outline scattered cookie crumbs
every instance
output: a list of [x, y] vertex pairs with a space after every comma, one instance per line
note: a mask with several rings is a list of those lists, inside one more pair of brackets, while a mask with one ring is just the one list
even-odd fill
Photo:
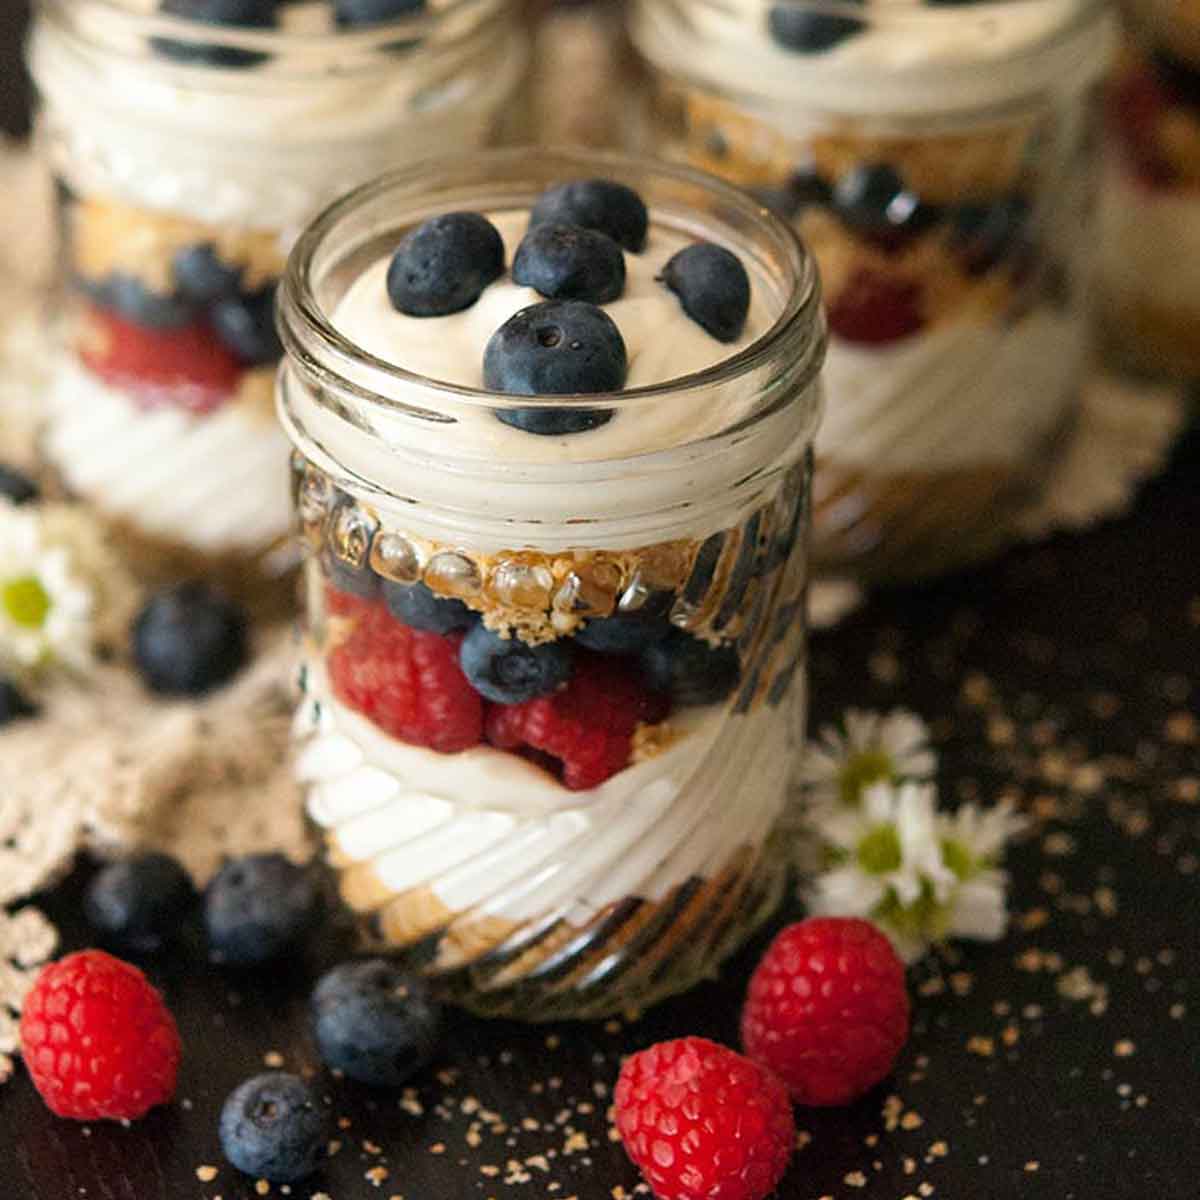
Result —
[[443, 1155], [446, 1151], [446, 1147], [444, 1143], [438, 1142], [429, 1147], [429, 1152], [434, 1155]]
[[981, 1057], [993, 1057], [995, 1050], [995, 1043], [993, 1038], [981, 1035], [973, 1035], [967, 1040], [966, 1047], [968, 1052]]
[[338, 1139], [331, 1139], [327, 1146], [327, 1156], [332, 1158], [340, 1152], [343, 1146], [343, 1142]]
[[279, 1069], [283, 1067], [285, 1063], [285, 1058], [281, 1053], [275, 1050], [271, 1050], [264, 1054], [262, 1060], [264, 1065], [271, 1069]]
[[1127, 1058], [1133, 1056], [1136, 1051], [1135, 1043], [1131, 1040], [1127, 1039], [1121, 1039], [1114, 1044], [1113, 1051], [1115, 1057], [1122, 1058]]
[[847, 1186], [858, 1189], [865, 1187], [868, 1181], [867, 1176], [861, 1171], [853, 1171], [846, 1174], [843, 1181]]
[[196, 1167], [195, 1172], [196, 1178], [201, 1182], [207, 1183], [213, 1181], [217, 1176], [219, 1172], [217, 1167], [205, 1164]]
[[389, 1172], [387, 1168], [381, 1165], [377, 1165], [367, 1170], [364, 1174], [365, 1179], [378, 1189], [389, 1176]]
[[1025, 1163], [1024, 1168], [1025, 1172], [1030, 1173], [1036, 1173], [1040, 1168], [1040, 1164], [1038, 1160], [1030, 1160]]
[[270, 1194], [271, 1188], [270, 1182], [265, 1179], [258, 1179], [254, 1185], [256, 1193], [261, 1196], [265, 1196]]

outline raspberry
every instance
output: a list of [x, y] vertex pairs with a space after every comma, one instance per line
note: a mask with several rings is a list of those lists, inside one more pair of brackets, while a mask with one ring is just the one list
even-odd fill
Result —
[[443, 635], [411, 629], [392, 618], [381, 604], [365, 612], [348, 638], [333, 650], [327, 662], [333, 690], [341, 701], [371, 719], [381, 730], [402, 741], [447, 753], [465, 750], [481, 742], [484, 705], [463, 674], [458, 662], [462, 634]]
[[894, 279], [862, 267], [855, 272], [829, 306], [828, 317], [830, 330], [843, 340], [866, 345], [881, 345], [902, 339], [920, 331], [924, 324], [919, 308], [920, 288], [915, 282]]
[[795, 1142], [794, 1118], [785, 1087], [768, 1070], [729, 1049], [702, 1038], [693, 1037], [661, 1043], [630, 1057], [623, 1066], [615, 1091], [615, 1122], [627, 1152], [660, 1200], [760, 1200], [775, 1188], [788, 1166]]
[[178, 329], [150, 329], [98, 308], [88, 314], [89, 336], [79, 354], [85, 365], [101, 379], [131, 394], [139, 405], [147, 408], [176, 407], [200, 416], [217, 408], [233, 395], [243, 370], [238, 360], [221, 344], [207, 323], [195, 322]]
[[885, 935], [866, 920], [841, 918], [815, 918], [787, 927], [777, 936], [753, 974], [742, 1016], [742, 1042], [747, 1055], [770, 1068], [786, 1083], [795, 1102], [824, 1106], [847, 1104], [887, 1076], [908, 1036], [909, 1006], [903, 966]]
[[562, 781], [569, 790], [586, 790], [600, 785], [630, 763], [633, 733], [639, 724], [661, 722], [669, 711], [669, 698], [646, 688], [634, 663], [623, 659], [579, 652], [575, 657], [572, 678], [559, 692], [520, 704], [488, 706], [486, 737], [493, 746], [507, 750], [527, 749], [547, 755], [561, 764]]
[[1172, 101], [1162, 83], [1151, 70], [1130, 72], [1113, 83], [1108, 100], [1109, 121], [1115, 136], [1114, 142], [1122, 151], [1129, 167], [1145, 187], [1151, 190], [1169, 188], [1175, 180], [1174, 173], [1159, 143], [1159, 135], [1163, 118]]
[[137, 968], [98, 950], [85, 950], [43, 968], [26, 999], [20, 1025], [21, 1047], [32, 1081], [48, 1107], [58, 1116], [81, 1120], [141, 1118], [149, 1109], [170, 1099], [174, 1092], [182, 1048], [175, 1023], [160, 995]]
[[356, 619], [362, 616], [376, 604], [377, 600], [365, 598], [327, 583], [325, 587], [325, 601], [327, 613], [332, 616], [349, 619]]

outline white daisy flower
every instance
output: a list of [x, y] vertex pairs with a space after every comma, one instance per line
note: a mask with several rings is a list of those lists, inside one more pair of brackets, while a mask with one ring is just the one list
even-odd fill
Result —
[[999, 868], [1007, 842], [1028, 825], [1026, 819], [1017, 813], [1011, 801], [1006, 802], [984, 811], [974, 804], [966, 804], [953, 814], [942, 814], [938, 819], [943, 858], [958, 880], [947, 903], [944, 923], [946, 935], [986, 941], [997, 940], [1005, 933], [1008, 921], [1007, 904], [1008, 874]]
[[897, 709], [887, 715], [851, 709], [845, 713], [842, 730], [824, 725], [816, 739], [807, 746], [799, 773], [811, 806], [818, 809], [834, 806], [854, 808], [861, 803], [865, 789], [872, 784], [927, 780], [934, 775], [937, 765], [936, 756], [929, 746], [929, 729], [922, 719], [907, 710]]
[[941, 907], [958, 881], [942, 857], [933, 785], [876, 783], [865, 788], [859, 808], [840, 807], [829, 810], [817, 821], [817, 830], [828, 846], [830, 868], [816, 878], [808, 894], [809, 909], [815, 914], [868, 917], [883, 926], [904, 954], [914, 954], [921, 939], [910, 934], [911, 917]]
[[92, 617], [94, 602], [92, 589], [76, 570], [68, 547], [49, 543], [43, 536], [36, 509], [19, 509], [9, 504], [0, 504], [0, 664], [8, 671], [26, 675], [56, 664], [80, 670], [90, 663], [93, 647]]

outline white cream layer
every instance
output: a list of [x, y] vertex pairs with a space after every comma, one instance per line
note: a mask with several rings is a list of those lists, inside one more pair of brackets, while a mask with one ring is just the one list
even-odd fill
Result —
[[[799, 126], [830, 113], [894, 116], [984, 108], [1040, 93], [1050, 84], [1076, 86], [1099, 78], [1113, 45], [1111, 23], [1101, 19], [1072, 31], [1082, 6], [1078, 0], [1007, 0], [933, 8], [919, 0], [870, 0], [861, 10], [868, 26], [825, 51], [809, 53], [790, 50], [776, 43], [767, 30], [770, 0], [699, 0], [688, 8], [688, 24], [699, 34], [699, 43], [681, 41], [662, 4], [641, 0], [635, 20], [635, 36], [655, 61], [671, 63], [683, 77], [725, 83], [746, 96], [770, 96], [802, 107], [772, 115]], [[847, 14], [860, 12], [857, 6], [847, 5]]]
[[310, 693], [296, 720], [299, 735], [306, 741], [296, 766], [314, 822], [333, 834], [338, 851], [353, 863], [370, 863], [380, 882], [395, 894], [428, 886], [451, 911], [474, 911], [521, 922], [555, 911], [580, 925], [608, 905], [632, 896], [658, 901], [692, 876], [713, 877], [744, 846], [760, 845], [785, 808], [790, 784], [788, 767], [795, 737], [788, 704], [734, 717], [726, 705], [700, 709], [671, 720], [685, 735], [662, 755], [630, 767], [592, 791], [573, 792], [517, 756], [485, 747], [449, 756], [394, 741], [327, 696], [318, 670], [310, 668]]
[[1018, 465], [1041, 448], [1076, 399], [1079, 373], [1087, 342], [1083, 314], [1062, 314], [1041, 306], [1010, 325], [972, 321], [953, 322], [890, 347], [870, 348], [831, 339], [825, 373], [828, 401], [825, 418], [817, 436], [817, 454], [833, 463], [881, 473]]
[[290, 530], [290, 509], [287, 476], [290, 446], [279, 427], [232, 404], [200, 417], [171, 408], [144, 410], [79, 365], [72, 355], [63, 354], [56, 365], [48, 398], [46, 452], [72, 493], [86, 498], [107, 515], [126, 520], [143, 532], [210, 553], [264, 550]]
[[1184, 313], [1200, 311], [1200, 191], [1152, 191], [1131, 175], [1117, 154], [1107, 156], [1099, 193], [1100, 209], [1099, 266], [1102, 291], [1122, 305], [1143, 303]]
[[427, 41], [414, 53], [345, 59], [345, 46], [361, 33], [332, 33], [331, 5], [311, 2], [281, 7], [281, 33], [305, 39], [301, 50], [294, 37], [284, 57], [243, 69], [176, 63], [167, 58], [124, 60], [112, 7], [142, 14], [155, 11], [158, 0], [78, 0], [77, 23], [104, 48], [80, 50], [43, 21], [36, 26], [30, 49], [31, 68], [47, 103], [43, 119], [53, 165], [83, 194], [96, 193], [209, 221], [283, 230], [286, 245], [320, 206], [367, 178], [420, 158], [483, 144], [522, 76], [527, 52], [518, 22], [490, 48], [471, 38], [478, 13], [444, 12], [451, 0], [431, 0], [430, 12], [439, 18]]
[[[374, 263], [353, 284], [332, 315], [333, 324], [360, 348], [408, 371], [452, 386], [483, 389], [483, 354], [492, 335], [515, 313], [545, 299], [533, 289], [516, 284], [508, 274], [487, 288], [478, 301], [465, 311], [438, 318], [411, 317], [394, 310], [385, 287], [390, 255]], [[677, 297], [657, 278], [671, 257], [695, 239], [654, 226], [642, 254], [625, 253], [626, 283], [622, 297], [603, 307], [621, 331], [628, 353], [627, 389], [668, 382], [704, 370], [741, 352], [768, 331], [773, 321], [766, 284], [751, 271], [752, 303], [744, 333], [735, 343], [720, 343], [685, 313]], [[677, 446], [729, 427], [737, 418], [737, 404], [748, 410], [753, 397], [725, 392], [685, 400], [646, 401], [635, 410], [621, 412], [595, 430], [558, 437], [531, 435], [501, 422], [488, 410], [463, 411], [454, 438], [455, 452], [464, 456], [524, 462], [564, 462], [616, 458]], [[496, 214], [491, 218], [504, 239], [509, 269], [528, 224], [527, 212]], [[429, 391], [415, 401], [436, 409], [440, 400]]]

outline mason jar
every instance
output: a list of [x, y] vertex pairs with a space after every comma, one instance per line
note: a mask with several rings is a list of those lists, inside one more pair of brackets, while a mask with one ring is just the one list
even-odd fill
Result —
[[1200, 5], [1162, 0], [1129, 0], [1123, 5], [1126, 33], [1109, 90], [1101, 198], [1100, 281], [1102, 293], [1101, 313], [1104, 341], [1119, 361], [1146, 372], [1184, 379], [1200, 378], [1200, 174]]
[[289, 246], [310, 216], [352, 184], [449, 143], [471, 146], [490, 142], [517, 112], [528, 37], [509, 0], [436, 0], [418, 15], [368, 27], [340, 28], [328, 1], [281, 5], [275, 28], [221, 26], [164, 14], [149, 0], [39, 0], [28, 56], [41, 99], [40, 143], [58, 181], [63, 286], [44, 440], [45, 454], [66, 488], [110, 518], [123, 548], [148, 580], [203, 574], [253, 599], [286, 594], [270, 584], [295, 565], [288, 547], [287, 441], [273, 414], [273, 378], [281, 350], [273, 322], [273, 300]]
[[[297, 243], [281, 292], [281, 326], [288, 353], [279, 380], [279, 413], [295, 448], [295, 501], [307, 552], [307, 618], [297, 771], [344, 900], [376, 944], [400, 952], [439, 979], [449, 997], [479, 1012], [531, 1019], [595, 1017], [649, 1004], [706, 976], [774, 909], [784, 890], [789, 852], [775, 834], [787, 813], [804, 714], [809, 450], [817, 418], [824, 333], [815, 268], [791, 230], [738, 191], [696, 172], [623, 157], [536, 150], [437, 160], [366, 186], [328, 210]], [[650, 238], [642, 255], [629, 254], [627, 296], [607, 308], [654, 383], [587, 397], [587, 428], [551, 436], [528, 432], [564, 402], [508, 395], [420, 375], [404, 366], [478, 354], [507, 292], [441, 324], [377, 326], [381, 269], [406, 232], [436, 214], [478, 211], [519, 237], [533, 202], [551, 183], [595, 177], [635, 189], [650, 210]], [[684, 375], [653, 358], [692, 343], [678, 301], [656, 278], [662, 248], [713, 239], [739, 255], [753, 280], [755, 335]], [[480, 647], [520, 663], [556, 664], [533, 700], [481, 692], [470, 661]], [[359, 325], [375, 346], [411, 344], [390, 361], [360, 344]]]
[[919, 576], [987, 552], [1002, 534], [1006, 511], [1035, 497], [1057, 442], [1077, 411], [1087, 325], [1092, 163], [1088, 103], [1105, 68], [1111, 34], [1099, 0], [986, 0], [971, 4], [811, 3], [752, 0], [633, 0], [632, 35], [649, 71], [646, 134], [662, 152], [724, 175], [794, 222], [818, 260], [828, 307], [827, 414], [817, 439], [813, 554], [820, 567], [867, 577]]

